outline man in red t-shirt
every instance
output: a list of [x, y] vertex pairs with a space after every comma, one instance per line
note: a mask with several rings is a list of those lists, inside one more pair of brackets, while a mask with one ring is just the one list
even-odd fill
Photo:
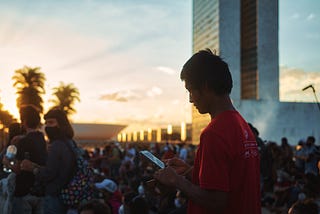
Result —
[[198, 109], [199, 113], [204, 114], [209, 113], [211, 117], [211, 121], [201, 134], [199, 148], [198, 148], [193, 167], [191, 167], [182, 160], [175, 158], [166, 161], [167, 167], [156, 172], [154, 176], [159, 182], [169, 186], [175, 187], [185, 193], [189, 197], [188, 213], [208, 213], [213, 214], [220, 213], [227, 214], [231, 213], [244, 214], [257, 214], [261, 213], [260, 200], [260, 183], [259, 154], [255, 138], [248, 124], [235, 109], [229, 96], [232, 88], [232, 78], [227, 64], [218, 56], [214, 54], [209, 50], [202, 50], [192, 56], [183, 67], [180, 77], [185, 82], [185, 86], [189, 93], [190, 102]]

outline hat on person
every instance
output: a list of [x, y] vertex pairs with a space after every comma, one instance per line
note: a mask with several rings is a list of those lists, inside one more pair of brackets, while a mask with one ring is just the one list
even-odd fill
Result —
[[107, 192], [114, 193], [117, 189], [117, 184], [113, 181], [109, 179], [104, 179], [103, 181], [99, 183], [95, 183], [95, 187], [101, 190], [102, 189], [109, 191]]

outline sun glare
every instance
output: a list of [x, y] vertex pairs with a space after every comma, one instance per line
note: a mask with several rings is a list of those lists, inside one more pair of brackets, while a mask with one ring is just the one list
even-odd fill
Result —
[[[15, 119], [19, 120], [19, 112], [17, 106], [16, 108], [16, 104], [15, 100], [11, 101], [12, 100], [4, 101], [6, 100], [3, 96], [1, 100], [1, 101], [3, 105], [3, 110], [5, 110], [9, 112]], [[8, 102], [9, 101], [11, 102]]]

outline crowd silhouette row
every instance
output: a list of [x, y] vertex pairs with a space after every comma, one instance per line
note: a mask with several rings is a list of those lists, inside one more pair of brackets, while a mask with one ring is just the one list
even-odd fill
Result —
[[[69, 207], [65, 211], [69, 213], [79, 213], [86, 209], [96, 209], [95, 213], [172, 213], [186, 213], [188, 199], [184, 193], [176, 189], [167, 188], [154, 181], [153, 177], [158, 167], [139, 154], [139, 151], [148, 150], [161, 160], [177, 157], [192, 165], [194, 160], [197, 146], [184, 143], [165, 144], [155, 143], [121, 143], [112, 141], [106, 142], [103, 148], [98, 147], [89, 149], [82, 148], [82, 156], [89, 162], [94, 174], [94, 199], [76, 207]], [[294, 146], [290, 145], [287, 138], [283, 137], [280, 143], [263, 141], [259, 136], [259, 132], [250, 124], [258, 143], [260, 153], [261, 189], [261, 200], [264, 211], [272, 213], [287, 213], [291, 206], [302, 204], [305, 210], [320, 203], [319, 149], [315, 144], [315, 138], [310, 136], [305, 140], [301, 140]], [[1, 205], [2, 213], [19, 213], [16, 208], [22, 204], [22, 200], [15, 200], [23, 198], [27, 200], [30, 213], [36, 209], [40, 213], [44, 213], [45, 186], [33, 178], [29, 179], [27, 172], [22, 173], [23, 180], [19, 179], [19, 175], [15, 177], [15, 172], [21, 174], [13, 168], [8, 172], [4, 163], [1, 175]], [[24, 143], [31, 137], [40, 145], [38, 152], [34, 147], [28, 157], [18, 151], [16, 157], [23, 156], [19, 159], [29, 159], [33, 156], [32, 151], [36, 151], [38, 160], [37, 164], [42, 165], [46, 163], [47, 152], [46, 144], [43, 140], [43, 135], [38, 129], [38, 120], [33, 125], [30, 120], [34, 122], [34, 112], [31, 108], [21, 111], [24, 122], [28, 121], [27, 130], [22, 130], [21, 124], [15, 123], [10, 126], [8, 143], [1, 153], [3, 158], [9, 145], [15, 145], [22, 150], [29, 150], [18, 145]], [[56, 166], [64, 170], [69, 168], [64, 164]], [[30, 132], [30, 127], [36, 129]], [[33, 177], [31, 172], [29, 176]]]

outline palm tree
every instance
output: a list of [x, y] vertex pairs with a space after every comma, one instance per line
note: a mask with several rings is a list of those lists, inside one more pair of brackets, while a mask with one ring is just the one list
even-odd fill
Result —
[[17, 106], [20, 110], [22, 106], [27, 105], [32, 105], [38, 109], [42, 114], [43, 110], [43, 100], [41, 96], [45, 93], [44, 84], [44, 83], [46, 79], [44, 73], [41, 72], [39, 67], [32, 68], [27, 66], [24, 66], [23, 68], [16, 70], [14, 76], [11, 78], [15, 81], [14, 82], [13, 86], [16, 87], [18, 96], [17, 101]]
[[6, 144], [8, 137], [8, 131], [7, 131], [9, 126], [14, 122], [16, 122], [15, 118], [9, 113], [9, 111], [3, 109], [3, 105], [0, 101], [0, 150], [1, 152]]
[[76, 101], [80, 102], [80, 95], [79, 91], [72, 83], [70, 84], [65, 84], [62, 82], [59, 83], [61, 84], [57, 87], [53, 88], [53, 94], [55, 97], [55, 99], [51, 100], [55, 105], [54, 107], [60, 108], [61, 109], [68, 115], [75, 113], [77, 111], [74, 109], [74, 105]]

